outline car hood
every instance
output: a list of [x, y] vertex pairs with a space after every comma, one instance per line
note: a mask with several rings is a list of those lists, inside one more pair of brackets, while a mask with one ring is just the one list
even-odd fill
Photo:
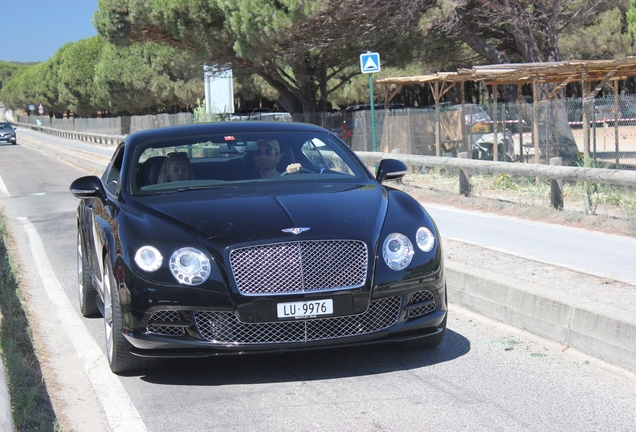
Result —
[[[301, 183], [293, 185], [242, 187], [185, 191], [149, 197], [139, 197], [137, 201], [143, 206], [142, 212], [191, 233], [205, 241], [221, 242], [219, 246], [242, 243], [256, 243], [267, 241], [337, 238], [361, 239], [371, 242], [379, 235], [387, 210], [387, 198], [382, 187], [374, 182], [355, 184], [321, 184]], [[281, 231], [294, 228], [308, 229], [299, 234]]]

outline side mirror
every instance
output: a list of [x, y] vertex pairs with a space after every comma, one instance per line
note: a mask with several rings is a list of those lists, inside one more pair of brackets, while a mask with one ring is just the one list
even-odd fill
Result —
[[97, 198], [104, 199], [105, 193], [101, 180], [95, 176], [86, 176], [76, 179], [70, 186], [70, 190], [71, 194], [80, 199], [91, 198]]
[[393, 159], [382, 159], [377, 169], [376, 178], [380, 183], [389, 180], [397, 180], [402, 178], [407, 172], [407, 166], [401, 161]]

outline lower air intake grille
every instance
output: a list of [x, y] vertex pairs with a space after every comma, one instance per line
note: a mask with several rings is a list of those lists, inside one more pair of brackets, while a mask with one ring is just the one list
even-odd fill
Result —
[[170, 322], [181, 322], [181, 318], [178, 311], [158, 311], [153, 313], [149, 321], [147, 328], [148, 333], [171, 336], [185, 336], [185, 331], [183, 327], [177, 327], [169, 325]]
[[426, 290], [413, 293], [409, 305], [415, 305], [421, 303], [421, 306], [415, 307], [413, 309], [409, 309], [407, 314], [407, 318], [412, 318], [425, 315], [432, 312], [436, 309], [436, 304], [433, 293], [430, 291]]
[[233, 312], [195, 312], [196, 324], [202, 336], [213, 342], [224, 343], [257, 344], [301, 342], [332, 339], [367, 334], [387, 328], [397, 322], [400, 306], [400, 297], [392, 297], [371, 302], [367, 311], [361, 314], [348, 316], [307, 320], [288, 321], [269, 323], [243, 323], [238, 320]]

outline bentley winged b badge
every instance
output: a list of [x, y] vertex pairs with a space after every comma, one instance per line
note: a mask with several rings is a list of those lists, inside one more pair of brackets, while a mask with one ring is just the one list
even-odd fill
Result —
[[297, 235], [310, 229], [309, 227], [294, 227], [296, 228], [292, 228], [282, 229], [283, 232], [295, 234]]

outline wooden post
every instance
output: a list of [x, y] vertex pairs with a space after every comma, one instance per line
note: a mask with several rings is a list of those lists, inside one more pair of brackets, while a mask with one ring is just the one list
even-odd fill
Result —
[[615, 120], [614, 125], [615, 150], [615, 160], [616, 164], [615, 169], [620, 169], [619, 154], [619, 115], [618, 86], [618, 82], [616, 79], [613, 83], [614, 103]]
[[[469, 170], [459, 169], [459, 194], [468, 197], [470, 194], [470, 184], [469, 179], [470, 175]], [[463, 159], [471, 159], [471, 152], [461, 152], [458, 154], [458, 158]]]
[[[462, 104], [461, 113], [461, 131], [463, 144], [463, 148], [467, 152], [471, 152], [470, 147], [468, 141], [466, 124], [465, 117], [466, 119], [465, 104], [465, 83], [463, 80], [461, 83], [461, 106]], [[472, 121], [470, 126], [472, 128]], [[471, 119], [472, 120], [472, 116]]]
[[590, 92], [590, 83], [587, 79], [587, 69], [583, 69], [582, 78], [582, 107], [583, 113], [582, 117], [583, 125], [583, 138], [584, 156], [586, 163], [589, 158], [590, 148], [590, 102], [586, 100]]
[[440, 122], [441, 118], [440, 113], [439, 98], [440, 100], [439, 93], [439, 83], [436, 81], [434, 85], [435, 89], [434, 93], [435, 103], [436, 122], [435, 127], [436, 156], [439, 157], [441, 154], [441, 131]]
[[[551, 204], [555, 209], [559, 210], [563, 210], [563, 180], [551, 180]], [[555, 157], [550, 159], [550, 166], [562, 166], [562, 157]]]
[[[534, 163], [537, 164], [539, 163], [539, 155], [540, 151], [539, 146], [539, 129], [538, 100], [538, 89], [536, 76], [533, 82], [533, 128], [534, 154]], [[540, 185], [540, 178], [537, 176], [535, 179], [536, 186]]]
[[498, 105], [497, 101], [498, 97], [497, 88], [497, 84], [493, 84], [493, 122], [494, 120], [493, 127], [493, 161], [498, 161]]
[[540, 151], [539, 146], [539, 130], [538, 99], [538, 90], [536, 77], [533, 83], [533, 129], [534, 153], [535, 151], [534, 159], [534, 163], [537, 164], [539, 163], [539, 155]]
[[517, 83], [518, 103], [517, 114], [518, 118], [518, 122], [519, 144], [519, 159], [522, 163], [523, 155], [523, 139], [522, 114], [523, 104], [522, 85]]

